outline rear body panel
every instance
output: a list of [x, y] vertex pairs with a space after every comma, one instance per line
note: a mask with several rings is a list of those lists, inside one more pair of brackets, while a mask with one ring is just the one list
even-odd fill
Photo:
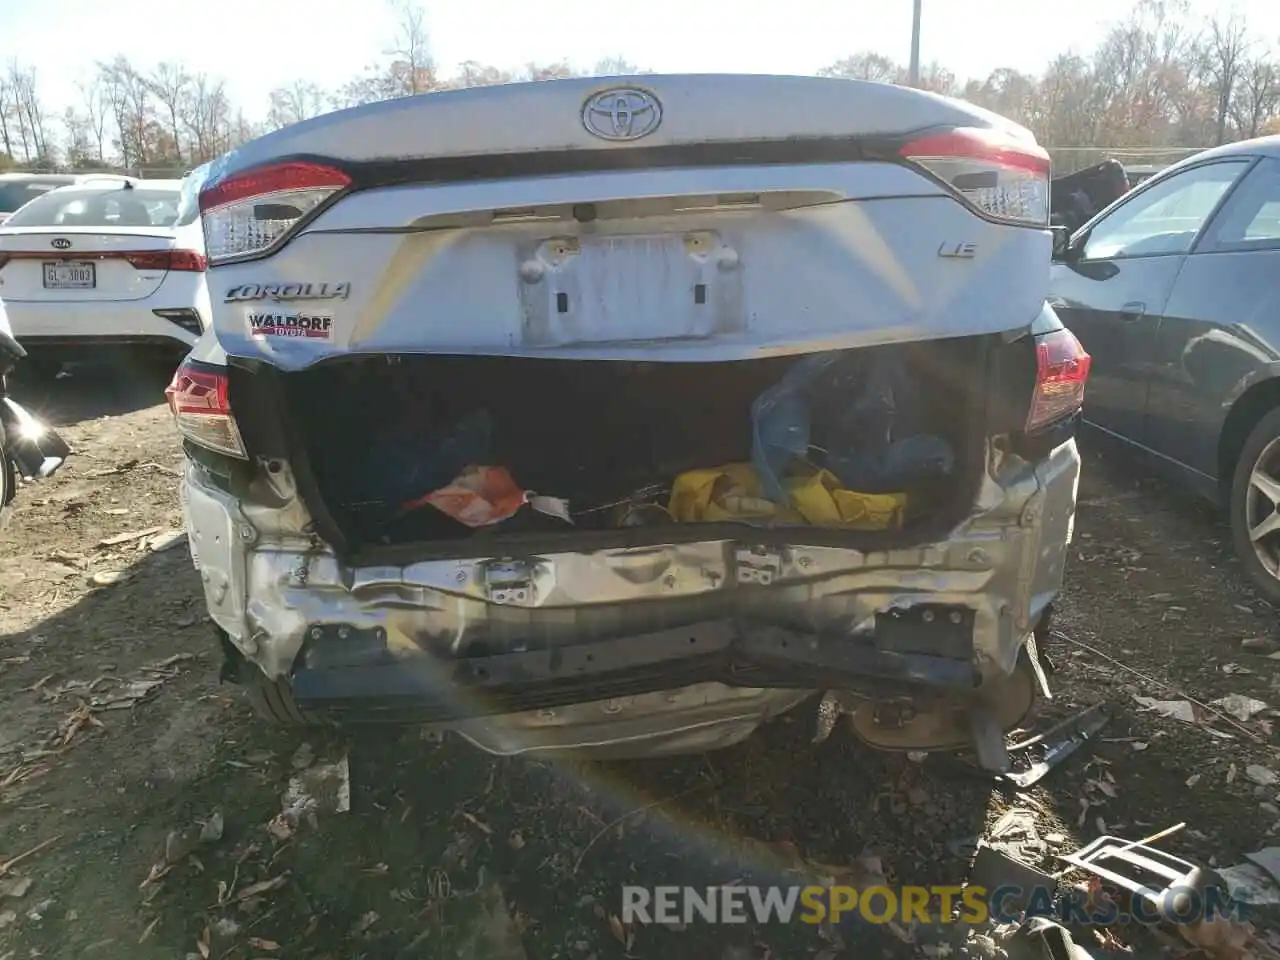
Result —
[[[124, 254], [173, 250], [178, 239], [171, 230], [137, 227], [91, 228], [29, 227], [0, 229], [0, 261], [10, 258], [0, 266], [0, 295], [9, 303], [29, 302], [74, 304], [142, 300], [154, 294], [165, 280], [168, 270], [148, 268], [139, 269], [124, 258]], [[87, 279], [69, 276], [61, 286], [51, 283], [50, 268], [84, 268]]]
[[[81, 347], [108, 344], [190, 348], [213, 323], [206, 272], [136, 266], [120, 255], [181, 250], [201, 252], [204, 240], [198, 223], [179, 227], [47, 228], [32, 227], [0, 229], [0, 299], [4, 299], [14, 335], [30, 349]], [[45, 276], [47, 265], [92, 264], [92, 286], [48, 288]]]
[[[241, 426], [248, 461], [220, 462], [190, 445], [182, 502], [210, 613], [231, 651], [261, 679], [290, 681], [301, 706], [344, 718], [411, 719], [449, 725], [494, 752], [623, 744], [638, 752], [719, 746], [817, 690], [939, 692], [966, 697], [993, 690], [1023, 662], [1023, 648], [1061, 586], [1080, 463], [1070, 432], [1031, 455], [1009, 439], [1025, 425], [1039, 322], [1060, 326], [1044, 304], [1052, 242], [1049, 231], [992, 219], [923, 167], [899, 161], [896, 147], [911, 135], [953, 127], [999, 128], [1034, 144], [1030, 133], [969, 105], [893, 86], [805, 77], [643, 77], [503, 86], [379, 103], [311, 120], [247, 144], [210, 165], [206, 184], [282, 159], [340, 168], [350, 188], [298, 218], [296, 233], [210, 270], [213, 329], [191, 356], [229, 366], [229, 411]], [[1022, 407], [984, 408], [966, 515], [921, 536], [862, 540], [848, 530], [697, 523], [564, 534], [401, 544], [393, 550], [349, 551], [331, 531], [306, 455], [278, 394], [237, 393], [239, 383], [272, 381], [341, 357], [428, 354], [700, 364], [979, 335], [1025, 347], [1031, 366]], [[593, 96], [625, 83], [662, 121], [633, 142], [610, 139], [593, 127]], [[937, 378], [965, 376], [945, 361]], [[259, 202], [243, 191], [226, 204]]]
[[[216, 335], [228, 355], [265, 360], [282, 369], [295, 369], [345, 353], [460, 353], [593, 359], [731, 360], [1022, 328], [1040, 310], [1051, 248], [1049, 232], [997, 226], [978, 217], [919, 174], [891, 164], [851, 163], [809, 166], [743, 167], [610, 173], [477, 184], [399, 187], [354, 194], [336, 203], [269, 260], [227, 264], [212, 272]], [[515, 209], [547, 210], [545, 218], [475, 227], [433, 226], [455, 217]], [[583, 224], [562, 213], [566, 206], [608, 200], [618, 205], [618, 218]], [[278, 318], [319, 324], [317, 337], [262, 331], [264, 322]], [[716, 197], [734, 198], [747, 191], [761, 200], [753, 209], [717, 208]], [[310, 296], [280, 302], [271, 285], [310, 285]], [[674, 288], [683, 306], [641, 291]], [[696, 200], [706, 205], [701, 211], [662, 212]], [[345, 296], [321, 297], [322, 285]]]

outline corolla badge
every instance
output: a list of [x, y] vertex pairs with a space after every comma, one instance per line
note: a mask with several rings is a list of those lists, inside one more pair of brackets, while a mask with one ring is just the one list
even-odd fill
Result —
[[55, 238], [51, 241], [51, 245], [54, 249], [63, 250], [70, 249], [72, 245], [71, 240], [64, 238]]
[[653, 94], [635, 87], [616, 87], [593, 94], [585, 101], [582, 110], [582, 122], [587, 131], [600, 138], [615, 141], [637, 140], [653, 132], [660, 125], [662, 117], [661, 104]]

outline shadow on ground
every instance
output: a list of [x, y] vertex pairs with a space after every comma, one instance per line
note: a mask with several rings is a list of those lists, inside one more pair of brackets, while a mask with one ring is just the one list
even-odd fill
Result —
[[[216, 957], [255, 957], [253, 937], [283, 945], [282, 956], [624, 956], [628, 940], [635, 955], [718, 956], [728, 940], [752, 951], [757, 940], [790, 957], [842, 938], [850, 950], [897, 944], [883, 927], [820, 933], [811, 925], [624, 929], [619, 923], [623, 884], [804, 883], [797, 871], [807, 860], [846, 869], [868, 853], [880, 855], [891, 881], [910, 883], [960, 883], [966, 865], [947, 842], [983, 833], [991, 787], [980, 781], [938, 780], [918, 763], [861, 749], [840, 726], [826, 742], [812, 745], [814, 710], [802, 707], [736, 748], [700, 757], [628, 763], [543, 762], [492, 758], [454, 740], [432, 741], [411, 732], [368, 728], [352, 734], [272, 730], [251, 716], [237, 691], [217, 684], [218, 655], [185, 548], [152, 554], [124, 571], [124, 581], [99, 590], [1, 645], [32, 658], [0, 676], [7, 698], [42, 717], [25, 725], [51, 733], [27, 764], [48, 769], [6, 793], [0, 847], [8, 855], [57, 836], [29, 865], [37, 884], [28, 899], [54, 901], [39, 922], [24, 918], [8, 935], [20, 953], [166, 956], [194, 951], [207, 926]], [[283, 840], [267, 831], [291, 771], [290, 758], [304, 741], [322, 758], [349, 751], [351, 811], [327, 814]], [[86, 691], [44, 700], [32, 687], [56, 690], [65, 678], [130, 677], [174, 655], [189, 655], [154, 697], [127, 710], [94, 713], [102, 724], [66, 733]], [[172, 867], [158, 883], [139, 889], [154, 864], [163, 862], [167, 834], [209, 818], [217, 809], [224, 819], [223, 836]], [[477, 937], [494, 937], [497, 924], [513, 953], [475, 947]], [[244, 900], [245, 889], [279, 876], [279, 886]]]
[[68, 364], [55, 379], [37, 377], [23, 371], [20, 364], [11, 384], [12, 395], [21, 404], [49, 424], [56, 427], [107, 416], [117, 416], [154, 406], [164, 401], [163, 392], [173, 371], [154, 362], [146, 363], [126, 356], [105, 358], [102, 362]]

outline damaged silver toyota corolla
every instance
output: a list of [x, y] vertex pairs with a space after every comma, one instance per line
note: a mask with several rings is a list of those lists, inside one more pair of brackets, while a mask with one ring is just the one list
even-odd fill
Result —
[[451, 729], [488, 751], [652, 755], [730, 745], [776, 714], [827, 693], [869, 744], [898, 751], [974, 747], [988, 768], [1006, 763], [1001, 732], [1020, 722], [1044, 683], [1033, 645], [1061, 583], [1080, 470], [1074, 435], [1090, 360], [1044, 302], [1050, 262], [1048, 156], [1026, 130], [969, 105], [895, 86], [839, 80], [749, 76], [656, 76], [517, 84], [412, 97], [321, 116], [246, 144], [200, 172], [184, 205], [204, 222], [215, 319], [166, 392], [188, 455], [182, 492], [192, 551], [226, 656], [225, 676], [247, 683], [261, 712], [282, 723], [397, 722]]

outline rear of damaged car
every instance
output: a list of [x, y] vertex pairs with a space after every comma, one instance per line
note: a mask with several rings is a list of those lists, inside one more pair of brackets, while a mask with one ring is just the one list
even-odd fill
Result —
[[192, 551], [233, 677], [248, 684], [261, 711], [283, 723], [400, 722], [452, 729], [486, 750], [648, 755], [722, 747], [821, 692], [839, 703], [865, 742], [900, 751], [974, 746], [988, 767], [1004, 764], [1002, 732], [1020, 722], [1043, 684], [1032, 641], [1061, 585], [1080, 465], [1073, 437], [1090, 361], [1044, 302], [1049, 266], [1048, 157], [1027, 131], [968, 105], [893, 86], [807, 78], [671, 76], [511, 85], [390, 101], [318, 118], [252, 142], [209, 167], [200, 194], [215, 320], [167, 391], [189, 457], [182, 489]]

